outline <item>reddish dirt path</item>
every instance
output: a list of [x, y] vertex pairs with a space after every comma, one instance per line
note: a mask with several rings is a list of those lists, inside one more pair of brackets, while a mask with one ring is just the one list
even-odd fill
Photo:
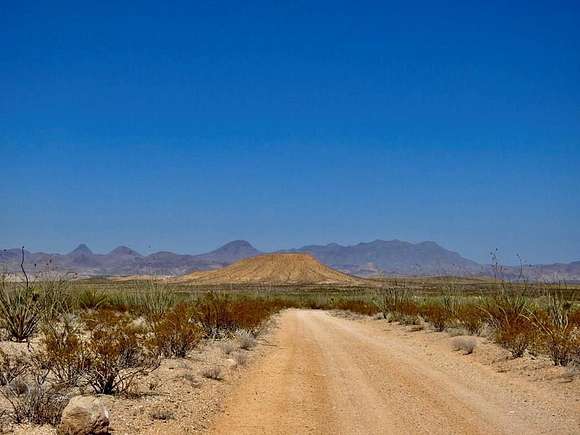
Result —
[[275, 340], [276, 347], [252, 367], [226, 403], [224, 415], [219, 416], [210, 433], [219, 434], [393, 434], [416, 433], [442, 434], [539, 433], [580, 433], [580, 403], [537, 396], [533, 385], [507, 384], [496, 374], [479, 365], [466, 363], [450, 365], [438, 363], [438, 359], [449, 357], [449, 352], [429, 353], [422, 347], [371, 324], [338, 318], [322, 311], [290, 310], [282, 314]]

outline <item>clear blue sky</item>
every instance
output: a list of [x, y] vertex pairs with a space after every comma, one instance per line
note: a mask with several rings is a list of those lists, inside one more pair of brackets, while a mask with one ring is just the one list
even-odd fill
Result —
[[530, 263], [580, 260], [580, 5], [579, 1], [383, 2], [312, 2], [104, 1], [100, 2], [9, 2], [0, 8], [0, 247], [27, 246], [30, 250], [68, 251], [82, 241], [101, 253], [123, 243], [144, 252], [166, 249], [186, 253], [204, 252], [232, 239], [245, 238], [264, 250], [294, 247], [309, 243], [353, 243], [375, 239], [434, 240], [473, 259], [487, 262], [489, 251], [498, 248], [509, 264], [519, 252]]

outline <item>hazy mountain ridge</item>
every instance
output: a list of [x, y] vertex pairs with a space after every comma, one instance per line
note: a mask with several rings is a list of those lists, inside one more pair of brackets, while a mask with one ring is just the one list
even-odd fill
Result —
[[306, 252], [310, 253], [323, 263], [348, 273], [366, 276], [383, 273], [389, 275], [419, 275], [474, 274], [480, 273], [484, 267], [475, 262], [464, 258], [457, 253], [443, 248], [434, 242], [428, 241], [415, 244], [398, 240], [376, 240], [372, 242], [364, 242], [350, 246], [344, 246], [334, 243], [326, 245], [312, 245], [292, 250], [290, 252]]
[[[47, 270], [76, 273], [83, 276], [114, 275], [181, 275], [197, 271], [204, 271], [222, 268], [242, 259], [253, 257], [262, 253], [245, 240], [237, 240], [228, 243], [211, 252], [194, 255], [160, 251], [145, 256], [127, 246], [120, 246], [105, 254], [94, 253], [88, 246], [82, 244], [68, 254], [33, 253], [25, 249], [25, 269], [32, 274]], [[431, 241], [413, 243], [397, 240], [377, 240], [345, 246], [334, 243], [323, 245], [310, 245], [278, 252], [309, 253], [322, 263], [343, 272], [364, 277], [383, 275], [441, 275], [490, 276], [494, 274], [491, 267], [462, 257], [459, 253], [448, 250]], [[580, 261], [575, 262], [525, 266], [523, 270], [525, 277], [531, 280], [555, 280], [580, 281]], [[20, 271], [21, 249], [0, 249], [0, 271], [16, 272]], [[522, 270], [518, 267], [504, 267], [501, 274], [508, 279], [518, 279]]]

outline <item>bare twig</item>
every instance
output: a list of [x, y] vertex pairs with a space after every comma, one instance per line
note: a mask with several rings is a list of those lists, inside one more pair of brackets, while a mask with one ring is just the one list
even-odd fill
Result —
[[21, 265], [20, 263], [21, 270], [25, 278], [26, 282], [26, 288], [28, 291], [29, 287], [29, 279], [24, 267], [24, 261], [25, 257], [24, 250], [24, 246], [22, 246], [21, 251], [22, 256], [21, 257]]

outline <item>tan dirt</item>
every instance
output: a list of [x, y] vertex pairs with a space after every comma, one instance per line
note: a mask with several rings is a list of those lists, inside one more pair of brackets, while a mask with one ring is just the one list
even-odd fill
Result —
[[346, 274], [322, 264], [312, 256], [308, 254], [283, 253], [266, 254], [241, 260], [224, 268], [210, 271], [196, 272], [173, 279], [172, 282], [209, 285], [226, 284], [238, 284], [261, 283], [272, 285], [279, 284], [331, 284], [354, 285], [371, 285], [375, 282]]
[[404, 327], [390, 325], [383, 321], [355, 321], [337, 317], [323, 311], [289, 310], [282, 314], [274, 342], [276, 347], [248, 370], [241, 383], [226, 400], [224, 414], [217, 417], [209, 432], [215, 434], [398, 434], [411, 433], [450, 434], [541, 433], [580, 434], [580, 395], [577, 380], [559, 387], [558, 381], [527, 379], [515, 371], [512, 376], [496, 369], [492, 364], [479, 362], [477, 355], [463, 355], [449, 349], [449, 335], [430, 332], [407, 332]]

